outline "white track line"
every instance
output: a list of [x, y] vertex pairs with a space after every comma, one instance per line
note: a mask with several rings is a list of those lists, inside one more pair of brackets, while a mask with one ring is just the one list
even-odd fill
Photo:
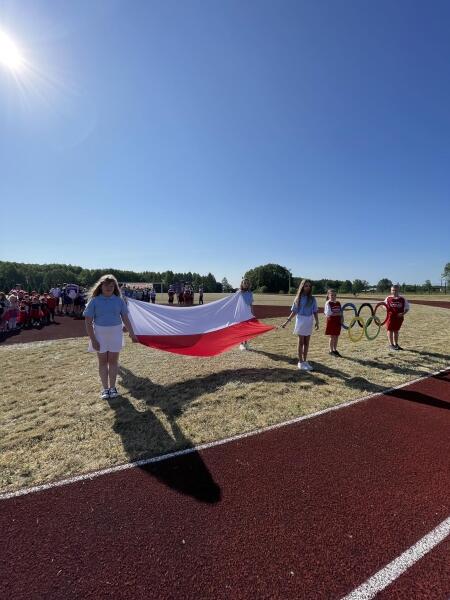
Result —
[[223, 439], [203, 444], [182, 450], [150, 458], [111, 467], [58, 481], [22, 489], [17, 491], [0, 494], [0, 501], [9, 499], [74, 483], [93, 479], [100, 476], [109, 474], [166, 460], [204, 450], [284, 427], [317, 417], [327, 413], [345, 408], [394, 391], [448, 371], [449, 367], [435, 372], [431, 372], [421, 377], [370, 395], [327, 408], [307, 415], [302, 416], [283, 422]]
[[434, 529], [422, 538], [416, 543], [387, 565], [376, 573], [360, 586], [344, 597], [342, 600], [370, 600], [389, 585], [393, 582], [409, 568], [422, 558], [450, 534], [450, 515]]

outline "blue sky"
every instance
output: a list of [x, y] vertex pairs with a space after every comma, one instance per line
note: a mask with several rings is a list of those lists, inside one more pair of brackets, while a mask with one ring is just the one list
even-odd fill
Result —
[[27, 59], [27, 68], [15, 76], [0, 66], [0, 195], [3, 214], [0, 223], [0, 259], [24, 262], [62, 262], [94, 267], [210, 272], [236, 283], [246, 269], [268, 262], [280, 263], [299, 276], [377, 280], [384, 277], [407, 282], [439, 281], [445, 263], [450, 260], [449, 224], [450, 220], [450, 3], [402, 1], [234, 1], [228, 0], [178, 1], [124, 0], [61, 2], [0, 0], [0, 28], [16, 40]]

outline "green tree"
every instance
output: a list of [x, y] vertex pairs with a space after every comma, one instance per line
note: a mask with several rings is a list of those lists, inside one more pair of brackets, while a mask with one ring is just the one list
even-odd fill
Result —
[[352, 293], [356, 296], [360, 293], [366, 288], [365, 284], [368, 283], [356, 278], [352, 283]]
[[350, 280], [346, 280], [344, 281], [343, 281], [339, 288], [339, 292], [342, 293], [347, 294], [352, 293], [352, 283]]
[[277, 293], [281, 290], [288, 292], [289, 287], [290, 275], [289, 270], [281, 265], [270, 263], [271, 264], [262, 265], [250, 270], [245, 273], [245, 277], [249, 279], [252, 289], [256, 290], [260, 288], [267, 288], [267, 292], [272, 293]]
[[448, 286], [449, 284], [450, 286], [450, 262], [448, 262], [445, 266], [442, 274], [442, 278], [446, 280]]
[[222, 291], [226, 293], [231, 292], [233, 288], [232, 287], [230, 283], [228, 281], [226, 277], [225, 276], [222, 280], [221, 285], [222, 283]]
[[427, 279], [425, 282], [424, 286], [423, 286], [425, 291], [428, 291], [426, 292], [431, 293], [432, 289], [432, 285], [431, 280]]
[[390, 290], [391, 286], [392, 286], [392, 282], [391, 280], [387, 278], [383, 278], [378, 282], [376, 287], [378, 292], [382, 292]]

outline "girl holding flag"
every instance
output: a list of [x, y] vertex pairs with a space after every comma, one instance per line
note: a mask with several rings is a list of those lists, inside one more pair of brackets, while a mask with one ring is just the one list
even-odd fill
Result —
[[90, 299], [83, 313], [86, 323], [86, 329], [90, 339], [88, 351], [97, 352], [100, 378], [103, 388], [101, 394], [102, 400], [118, 396], [118, 392], [115, 386], [118, 368], [119, 354], [124, 345], [123, 330], [124, 324], [133, 342], [138, 342], [128, 316], [128, 307], [121, 295], [117, 279], [112, 275], [104, 275], [93, 286], [89, 295]]
[[287, 320], [281, 326], [283, 329], [296, 315], [296, 321], [294, 330], [294, 334], [298, 336], [298, 356], [299, 360], [298, 365], [298, 369], [309, 371], [314, 369], [307, 360], [307, 356], [309, 348], [310, 337], [312, 333], [313, 323], [315, 320], [315, 329], [319, 330], [318, 309], [316, 298], [312, 294], [312, 283], [308, 280], [302, 280], [300, 284], [293, 304], [291, 308], [291, 312]]
[[[240, 285], [240, 291], [243, 298], [247, 305], [251, 306], [253, 302], [253, 294], [250, 288], [250, 283], [248, 278], [243, 278]], [[244, 351], [249, 349], [249, 345], [247, 341], [245, 341], [240, 344], [240, 350]]]

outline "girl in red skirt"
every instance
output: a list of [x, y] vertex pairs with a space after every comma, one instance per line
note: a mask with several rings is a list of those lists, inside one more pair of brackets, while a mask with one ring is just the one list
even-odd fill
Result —
[[337, 349], [338, 340], [341, 332], [342, 314], [341, 303], [336, 300], [336, 291], [330, 288], [327, 292], [327, 300], [324, 309], [324, 313], [327, 319], [326, 324], [325, 334], [330, 336], [329, 347], [329, 354], [335, 356], [339, 357], [341, 356]]
[[394, 351], [402, 350], [398, 343], [399, 337], [399, 331], [402, 325], [405, 314], [409, 311], [410, 307], [408, 302], [404, 297], [399, 295], [399, 285], [398, 284], [391, 286], [391, 295], [384, 300], [388, 307], [388, 317], [386, 322], [386, 326], [388, 337], [390, 350], [396, 350]]

